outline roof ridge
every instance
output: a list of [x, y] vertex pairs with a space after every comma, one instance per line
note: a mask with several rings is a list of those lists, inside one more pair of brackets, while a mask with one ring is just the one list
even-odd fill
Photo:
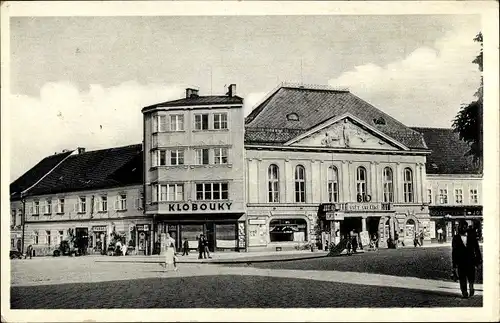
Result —
[[454, 131], [454, 129], [452, 128], [436, 127], [411, 127], [409, 128], [416, 129], [429, 129], [433, 130], [431, 129], [440, 130], [449, 130]]
[[108, 150], [115, 149], [120, 149], [136, 147], [141, 146], [142, 148], [142, 144], [129, 144], [131, 145], [127, 145], [115, 147], [111, 147], [98, 149], [86, 151], [72, 156], [78, 156], [90, 153], [101, 152]]

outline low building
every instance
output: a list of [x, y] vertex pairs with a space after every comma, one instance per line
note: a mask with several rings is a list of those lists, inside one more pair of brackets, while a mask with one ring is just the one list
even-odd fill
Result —
[[439, 240], [438, 230], [442, 231], [441, 241], [450, 241], [457, 228], [459, 220], [464, 219], [472, 226], [476, 228], [482, 240], [483, 215], [482, 210], [482, 170], [479, 164], [474, 162], [473, 158], [466, 155], [469, 148], [468, 144], [461, 140], [458, 134], [451, 129], [435, 128], [412, 128], [422, 133], [429, 148], [433, 152], [427, 157], [426, 170], [427, 175], [425, 187], [426, 193], [426, 201], [429, 205], [429, 210], [431, 218], [431, 239]]
[[86, 152], [83, 148], [47, 157], [17, 180], [11, 184], [11, 208], [24, 215], [24, 246], [32, 245], [36, 255], [52, 254], [62, 240], [67, 239], [70, 232], [74, 233], [78, 246], [87, 253], [105, 253], [114, 233], [124, 235], [128, 243], [137, 253], [150, 254], [153, 246], [150, 234], [152, 220], [143, 214], [142, 145], [127, 146]]
[[399, 238], [411, 244], [415, 235], [424, 232], [426, 241], [430, 239], [430, 219], [424, 190], [426, 157], [430, 152], [421, 134], [403, 124], [346, 90], [337, 90], [329, 87], [283, 84], [268, 94], [246, 119], [245, 132], [245, 153], [247, 189], [248, 246], [249, 250], [295, 248], [300, 248], [309, 243], [339, 241], [340, 237], [354, 230], [360, 233], [363, 244], [367, 246], [369, 237], [377, 235], [382, 246], [387, 245], [389, 239]]

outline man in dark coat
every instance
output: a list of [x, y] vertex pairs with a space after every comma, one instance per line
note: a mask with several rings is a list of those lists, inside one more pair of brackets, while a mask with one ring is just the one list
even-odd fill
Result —
[[203, 235], [200, 235], [198, 239], [198, 247], [199, 255], [198, 259], [202, 259], [203, 257], [203, 253], [204, 249], [203, 244]]
[[[458, 228], [457, 234], [453, 237], [452, 244], [452, 257], [453, 269], [456, 273], [459, 279], [461, 291], [464, 298], [467, 298], [474, 295], [475, 267], [480, 265], [482, 263], [482, 259], [478, 241], [476, 236], [472, 230], [467, 230], [468, 226], [466, 221], [461, 221]], [[469, 293], [467, 289], [467, 283], [469, 284]]]

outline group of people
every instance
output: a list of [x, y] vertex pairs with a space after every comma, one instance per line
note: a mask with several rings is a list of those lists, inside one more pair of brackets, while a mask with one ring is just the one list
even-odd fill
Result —
[[[178, 259], [176, 253], [175, 240], [167, 232], [165, 238], [164, 250], [161, 250], [161, 252], [165, 257], [165, 261], [161, 265], [165, 270], [169, 270], [171, 267], [175, 271], [177, 271], [177, 263]], [[211, 258], [209, 247], [209, 243], [207, 237], [203, 234], [199, 235], [201, 236], [197, 236], [198, 245], [197, 249], [199, 253], [198, 259], [204, 259]], [[182, 245], [182, 256], [188, 256], [190, 248], [188, 239], [184, 238]]]

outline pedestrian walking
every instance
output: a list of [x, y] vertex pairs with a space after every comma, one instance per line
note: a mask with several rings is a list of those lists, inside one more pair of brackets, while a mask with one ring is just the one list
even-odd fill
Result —
[[189, 242], [187, 238], [184, 238], [183, 247], [183, 252], [182, 256], [189, 255]]
[[481, 265], [482, 261], [481, 253], [476, 235], [472, 230], [467, 231], [467, 222], [462, 220], [458, 228], [458, 233], [452, 238], [452, 258], [453, 272], [458, 277], [463, 298], [467, 298], [474, 295], [475, 269]]
[[198, 259], [203, 259], [203, 253], [204, 249], [203, 244], [203, 234], [202, 234], [197, 238], [198, 242], [198, 249], [199, 255]]
[[347, 233], [346, 238], [346, 247], [347, 255], [350, 256], [352, 255], [352, 239], [349, 233], [348, 235]]
[[33, 252], [33, 248], [32, 245], [28, 245], [25, 256], [25, 259], [29, 256], [30, 259], [32, 259]]
[[437, 231], [438, 237], [438, 242], [441, 243], [443, 242], [443, 231], [441, 227], [439, 227]]
[[420, 242], [420, 246], [423, 246], [424, 238], [424, 231], [426, 229], [424, 226], [424, 230], [421, 231], [420, 232], [419, 238]]
[[418, 233], [415, 233], [414, 240], [414, 247], [421, 246], [418, 235], [416, 234]]
[[165, 255], [163, 267], [167, 272], [171, 266], [175, 272], [177, 269], [175, 251], [175, 240], [167, 233], [166, 232], [165, 247], [165, 251], [164, 249]]
[[358, 244], [357, 233], [358, 232], [354, 231], [352, 237], [352, 253], [356, 253], [357, 252]]
[[210, 255], [208, 240], [207, 240], [206, 236], [203, 236], [203, 254], [206, 260], [207, 256], [209, 258], [213, 258]]

